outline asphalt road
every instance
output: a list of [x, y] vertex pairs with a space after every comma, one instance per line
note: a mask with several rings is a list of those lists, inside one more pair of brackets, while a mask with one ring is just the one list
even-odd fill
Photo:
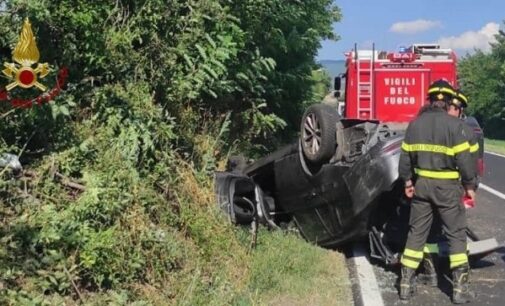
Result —
[[[505, 246], [477, 262], [473, 266], [471, 277], [471, 287], [477, 294], [475, 301], [467, 305], [505, 305]], [[374, 265], [373, 269], [375, 273], [384, 305], [452, 305], [450, 300], [451, 286], [445, 277], [439, 277], [439, 287], [433, 288], [418, 284], [418, 293], [410, 302], [403, 302], [399, 300], [396, 286], [399, 271], [386, 271], [383, 267]], [[468, 211], [468, 223], [470, 227], [481, 239], [495, 237], [499, 243], [505, 243], [505, 200], [483, 189], [479, 189], [477, 193], [477, 202], [476, 207]], [[485, 174], [481, 182], [505, 195], [505, 158], [485, 153]]]
[[490, 187], [499, 191], [505, 194], [505, 157], [491, 154], [485, 153], [484, 160], [485, 168], [485, 172], [483, 180], [483, 183]]

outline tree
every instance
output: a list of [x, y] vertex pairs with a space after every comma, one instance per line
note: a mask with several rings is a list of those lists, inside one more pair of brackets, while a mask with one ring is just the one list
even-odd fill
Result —
[[250, 50], [258, 50], [261, 54], [274, 60], [277, 68], [270, 73], [264, 98], [267, 103], [267, 110], [278, 115], [287, 122], [288, 127], [285, 132], [285, 136], [290, 138], [293, 132], [298, 131], [299, 121], [307, 102], [312, 100], [312, 71], [318, 68], [314, 62], [314, 58], [319, 47], [321, 39], [334, 39], [338, 38], [332, 30], [331, 24], [340, 20], [340, 10], [331, 1], [325, 0], [297, 1], [269, 0], [248, 0], [244, 1], [234, 1], [231, 5], [231, 12], [240, 19], [240, 26], [245, 30], [246, 38], [246, 48]]
[[459, 74], [461, 86], [464, 93], [468, 95], [469, 99], [469, 113], [475, 116], [483, 126], [487, 136], [492, 137], [505, 138], [505, 35], [504, 31], [500, 31], [496, 36], [497, 42], [492, 44], [491, 52], [487, 53], [477, 50], [474, 54], [466, 56], [460, 61], [459, 68]]

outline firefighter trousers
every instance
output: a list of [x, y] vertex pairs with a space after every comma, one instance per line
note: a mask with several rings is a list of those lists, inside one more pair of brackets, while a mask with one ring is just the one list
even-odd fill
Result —
[[415, 184], [415, 195], [411, 205], [409, 227], [409, 231], [404, 253], [401, 260], [403, 265], [416, 270], [423, 258], [423, 252], [433, 221], [434, 212], [437, 212], [440, 218], [445, 235], [448, 240], [450, 257], [450, 266], [453, 268], [468, 263], [466, 239], [466, 212], [461, 200], [463, 195], [463, 189], [460, 182], [456, 180], [428, 179], [420, 177]]

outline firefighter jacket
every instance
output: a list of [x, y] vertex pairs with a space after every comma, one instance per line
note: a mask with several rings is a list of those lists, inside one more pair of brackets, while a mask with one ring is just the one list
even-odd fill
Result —
[[458, 118], [448, 115], [445, 110], [436, 108], [430, 108], [424, 112], [416, 119], [409, 124], [402, 145], [399, 167], [399, 177], [405, 181], [419, 177], [423, 177], [435, 179], [454, 180], [460, 179], [465, 187], [475, 189], [476, 179], [476, 166], [470, 152], [469, 136], [464, 122]]

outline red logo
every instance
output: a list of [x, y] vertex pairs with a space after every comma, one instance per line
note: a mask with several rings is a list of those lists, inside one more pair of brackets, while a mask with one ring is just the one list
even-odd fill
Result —
[[[24, 22], [18, 43], [13, 51], [13, 58], [14, 63], [4, 63], [4, 70], [1, 71], [11, 82], [5, 88], [0, 90], [0, 100], [9, 101], [13, 107], [20, 107], [25, 108], [30, 107], [34, 104], [40, 105], [53, 99], [59, 94], [66, 81], [68, 76], [68, 72], [66, 68], [62, 68], [58, 71], [56, 83], [52, 89], [48, 90], [46, 86], [39, 81], [43, 79], [50, 73], [51, 69], [48, 63], [39, 63], [40, 54], [31, 28], [31, 24], [27, 18]], [[26, 99], [12, 97], [10, 93], [13, 89], [18, 87], [24, 89], [28, 89], [34, 87], [43, 92], [40, 95]]]
[[413, 53], [389, 53], [388, 55], [388, 59], [393, 62], [411, 62], [415, 61], [416, 57], [417, 56]]

